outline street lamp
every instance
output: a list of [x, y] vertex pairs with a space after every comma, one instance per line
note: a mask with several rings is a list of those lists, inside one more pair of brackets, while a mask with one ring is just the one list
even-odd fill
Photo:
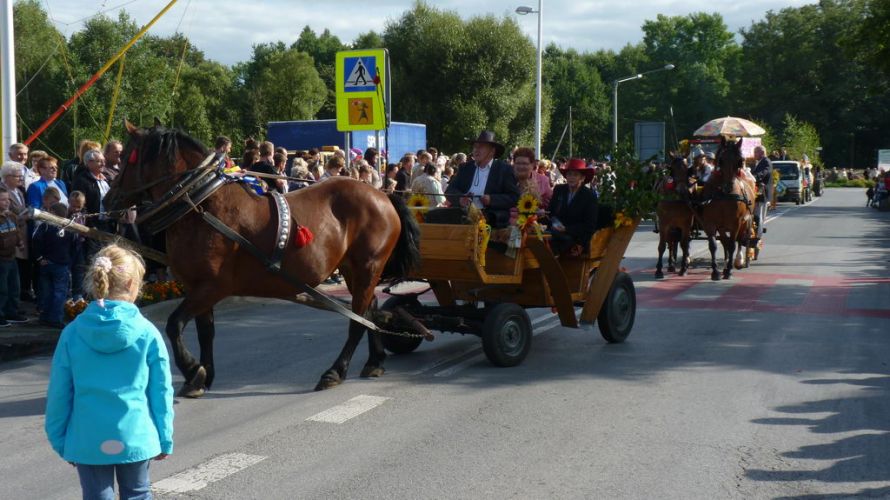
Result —
[[618, 85], [624, 82], [643, 78], [644, 75], [650, 74], [655, 72], [672, 70], [676, 67], [672, 64], [666, 64], [665, 66], [631, 76], [613, 80], [613, 145], [617, 150], [618, 140]]
[[538, 0], [538, 9], [534, 11], [531, 7], [525, 6], [516, 7], [515, 12], [520, 15], [525, 15], [534, 13], [538, 14], [537, 45], [536, 84], [535, 130], [535, 153], [539, 159], [542, 157], [541, 152], [541, 125], [542, 91], [542, 29], [543, 7], [543, 0]]

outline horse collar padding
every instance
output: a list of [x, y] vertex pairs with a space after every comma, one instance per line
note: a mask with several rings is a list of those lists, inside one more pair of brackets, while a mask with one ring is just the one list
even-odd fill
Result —
[[273, 190], [270, 194], [275, 202], [278, 215], [278, 229], [276, 235], [275, 245], [270, 259], [272, 268], [276, 269], [280, 269], [282, 259], [290, 237], [292, 227], [290, 207], [285, 196], [278, 192]]

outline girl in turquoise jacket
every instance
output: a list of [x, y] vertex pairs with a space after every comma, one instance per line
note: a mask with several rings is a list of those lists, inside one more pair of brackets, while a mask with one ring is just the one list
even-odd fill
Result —
[[139, 293], [144, 273], [144, 265], [139, 255], [112, 244], [98, 252], [86, 275], [85, 286], [96, 300], [63, 330], [53, 357], [47, 400], [45, 430], [54, 451], [77, 468], [85, 498], [114, 498], [114, 477], [117, 473], [121, 498], [150, 498], [149, 464], [151, 459], [161, 460], [173, 452], [173, 394], [167, 349], [159, 332], [140, 312], [134, 303]]

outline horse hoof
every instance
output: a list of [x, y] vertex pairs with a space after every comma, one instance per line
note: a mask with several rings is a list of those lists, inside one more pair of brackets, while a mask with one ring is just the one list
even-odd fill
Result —
[[729, 273], [723, 273], [722, 279], [727, 280], [731, 279], [731, 274]]
[[382, 376], [385, 372], [385, 368], [381, 366], [375, 367], [365, 367], [362, 371], [360, 375], [363, 378], [376, 378]]
[[669, 266], [667, 269], [667, 270], [669, 273], [673, 273], [677, 271], [676, 270], [674, 266]]
[[711, 280], [715, 281], [719, 281], [720, 279], [720, 275], [717, 271], [713, 271], [711, 275]]
[[202, 366], [198, 366], [194, 374], [190, 380], [184, 383], [178, 394], [179, 397], [194, 398], [198, 398], [204, 395], [206, 387], [207, 377], [207, 370]]
[[687, 274], [687, 270], [685, 269], [681, 269], [678, 274], [679, 277], [685, 276]]
[[318, 391], [327, 390], [333, 388], [341, 384], [343, 382], [338, 378], [333, 378], [326, 375], [322, 377], [313, 390]]
[[662, 271], [656, 271], [655, 276], [656, 279], [663, 279], [664, 277], [664, 275]]
[[192, 399], [196, 399], [202, 397], [205, 393], [205, 389], [202, 387], [196, 387], [187, 383], [182, 386], [180, 390], [177, 394], [178, 397], [182, 397]]

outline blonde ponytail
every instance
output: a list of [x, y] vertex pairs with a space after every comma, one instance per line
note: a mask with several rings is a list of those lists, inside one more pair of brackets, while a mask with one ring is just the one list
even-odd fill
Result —
[[98, 301], [100, 305], [104, 307], [104, 299], [122, 297], [129, 295], [128, 283], [135, 282], [141, 286], [145, 271], [144, 262], [139, 255], [123, 247], [113, 244], [103, 248], [97, 253], [86, 274], [84, 282], [84, 287], [90, 296]]

